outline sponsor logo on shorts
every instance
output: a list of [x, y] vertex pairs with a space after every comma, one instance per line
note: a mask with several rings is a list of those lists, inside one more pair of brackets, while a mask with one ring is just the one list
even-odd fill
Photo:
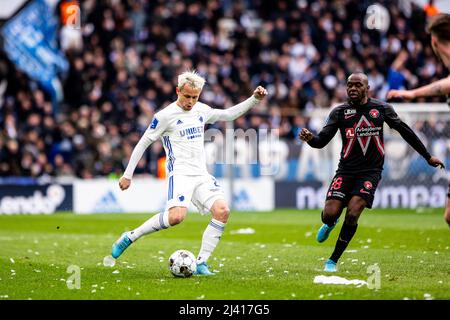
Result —
[[345, 198], [345, 194], [341, 192], [337, 191], [333, 191], [331, 195], [331, 196], [341, 198]]
[[367, 190], [371, 190], [373, 187], [372, 183], [369, 181], [365, 181], [364, 184], [364, 188]]
[[369, 194], [371, 193], [367, 191], [362, 188], [360, 189], [360, 193]]

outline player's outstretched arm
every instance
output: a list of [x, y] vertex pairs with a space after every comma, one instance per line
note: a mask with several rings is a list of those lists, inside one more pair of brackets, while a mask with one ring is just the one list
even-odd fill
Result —
[[129, 188], [134, 171], [145, 150], [165, 132], [167, 124], [167, 116], [158, 111], [151, 123], [135, 147], [132, 153], [126, 169], [123, 175], [119, 181], [119, 186], [121, 190], [125, 190]]
[[326, 127], [316, 136], [307, 129], [305, 128], [302, 129], [299, 134], [299, 139], [308, 143], [311, 147], [320, 149], [326, 146], [331, 140], [334, 136], [337, 130], [333, 127], [329, 126], [330, 127]]
[[387, 104], [385, 107], [385, 120], [388, 125], [392, 128], [399, 132], [403, 139], [417, 151], [428, 163], [430, 165], [434, 167], [440, 167], [441, 169], [445, 167], [441, 160], [431, 155], [428, 151], [425, 146], [420, 139], [410, 127], [400, 119], [395, 111], [391, 105]]
[[316, 136], [307, 129], [305, 128], [302, 129], [299, 134], [299, 139], [308, 143], [311, 147], [316, 148], [323, 148], [329, 143], [336, 133], [339, 127], [338, 112], [335, 108], [330, 114], [327, 120], [326, 124], [317, 136]]
[[224, 110], [220, 109], [212, 109], [212, 113], [209, 118], [208, 123], [213, 123], [217, 121], [231, 121], [237, 119], [259, 103], [263, 99], [267, 96], [268, 92], [264, 87], [258, 86], [254, 91], [252, 96], [240, 103], [234, 106]]
[[123, 175], [119, 180], [119, 186], [121, 190], [125, 190], [129, 188], [134, 171], [137, 165], [143, 154], [148, 147], [153, 141], [153, 140], [149, 138], [145, 133], [133, 150], [129, 161], [126, 169]]
[[450, 93], [450, 77], [442, 79], [428, 85], [424, 86], [411, 90], [390, 90], [387, 95], [387, 100], [394, 98], [400, 98], [408, 100], [412, 100], [416, 98], [423, 97], [444, 95]]

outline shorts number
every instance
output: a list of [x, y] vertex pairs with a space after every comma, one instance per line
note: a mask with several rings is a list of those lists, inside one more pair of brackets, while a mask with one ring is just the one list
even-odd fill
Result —
[[342, 181], [342, 177], [338, 177], [334, 179], [333, 180], [331, 187], [332, 190], [337, 190], [341, 188]]

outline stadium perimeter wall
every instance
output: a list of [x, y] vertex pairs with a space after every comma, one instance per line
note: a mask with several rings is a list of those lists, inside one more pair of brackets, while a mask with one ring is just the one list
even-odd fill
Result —
[[[133, 185], [125, 192], [121, 191], [116, 180], [97, 179], [91, 180], [75, 180], [71, 183], [60, 184], [56, 183], [40, 185], [35, 184], [27, 185], [0, 185], [0, 214], [51, 214], [58, 211], [69, 211], [79, 214], [102, 213], [155, 213], [164, 209], [167, 196], [166, 181], [151, 178], [133, 179]], [[255, 179], [239, 179], [234, 181], [233, 204], [233, 211], [269, 211], [279, 208], [320, 209], [323, 205], [328, 184], [320, 181], [296, 182], [276, 181], [269, 177]], [[436, 184], [431, 181], [412, 184], [408, 181], [382, 182], [376, 193], [374, 208], [410, 208], [443, 207], [445, 203], [447, 191], [447, 184]], [[225, 192], [228, 202], [230, 200], [228, 180], [218, 180]], [[197, 211], [195, 207], [191, 206], [191, 211]]]

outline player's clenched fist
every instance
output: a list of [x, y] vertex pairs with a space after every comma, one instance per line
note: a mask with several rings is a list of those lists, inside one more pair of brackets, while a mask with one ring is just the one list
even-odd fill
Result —
[[258, 86], [255, 90], [253, 94], [254, 95], [256, 99], [261, 100], [268, 94], [267, 90], [263, 87], [262, 86]]
[[306, 142], [310, 141], [313, 137], [313, 135], [308, 129], [304, 128], [303, 128], [299, 134], [299, 138], [303, 141], [307, 141]]
[[119, 186], [121, 190], [125, 190], [128, 189], [131, 183], [131, 180], [124, 177], [120, 178], [119, 182]]

